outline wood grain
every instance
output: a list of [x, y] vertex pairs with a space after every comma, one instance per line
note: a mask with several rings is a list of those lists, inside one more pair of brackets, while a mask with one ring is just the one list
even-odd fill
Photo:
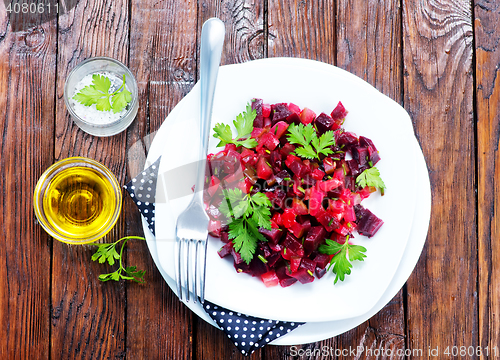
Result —
[[[50, 353], [48, 337], [50, 324], [50, 288], [51, 240], [36, 221], [33, 210], [32, 196], [36, 182], [42, 173], [53, 161], [53, 149], [52, 136], [54, 128], [54, 91], [56, 68], [56, 21], [52, 20], [34, 28], [14, 32], [2, 2], [0, 9], [0, 130], [0, 188], [1, 208], [0, 227], [3, 233], [3, 239], [0, 248], [0, 332], [0, 356], [5, 359], [25, 359], [36, 353], [39, 359], [47, 359]], [[14, 21], [23, 21], [22, 17], [17, 17]], [[23, 23], [16, 23], [20, 28], [24, 28]]]
[[[126, 299], [123, 283], [102, 283], [97, 280], [98, 274], [114, 271], [106, 265], [91, 262], [91, 256], [95, 250], [93, 245], [71, 246], [55, 241], [53, 248], [52, 294], [53, 309], [52, 320], [51, 352], [52, 358], [90, 359], [125, 358], [125, 333]], [[117, 176], [119, 183], [124, 183], [126, 160], [126, 138], [125, 133], [106, 138], [90, 136], [73, 124], [62, 100], [65, 80], [70, 70], [80, 62], [89, 57], [102, 55], [112, 57], [127, 64], [129, 45], [129, 4], [126, 0], [110, 1], [98, 1], [90, 0], [79, 2], [75, 9], [59, 18], [58, 49], [58, 66], [55, 141], [55, 158], [60, 159], [74, 155], [90, 157], [104, 164]], [[124, 220], [122, 216], [115, 227], [103, 240], [109, 242], [118, 238], [123, 234]]]
[[[210, 18], [216, 16], [224, 22], [226, 32], [221, 61], [221, 65], [244, 62], [263, 57], [264, 51], [263, 0], [243, 0], [229, 1], [201, 0], [199, 4], [198, 23], [198, 39], [201, 39], [201, 29], [204, 22]], [[195, 316], [196, 341], [194, 347], [194, 358], [202, 360], [215, 359], [261, 359], [261, 352], [257, 351], [249, 357], [243, 356], [221, 329], [219, 330]], [[199, 40], [198, 43], [198, 51], [197, 62], [199, 65]]]
[[[360, 77], [397, 102], [402, 104], [402, 83], [401, 14], [398, 0], [373, 1], [361, 2], [353, 0], [339, 0], [337, 4], [337, 17], [338, 21], [337, 32], [337, 66], [342, 68]], [[358, 346], [374, 351], [390, 350], [389, 354], [397, 354], [405, 349], [405, 336], [403, 298], [402, 289], [390, 303], [370, 319], [356, 328], [338, 337], [337, 342], [339, 349], [345, 349]], [[369, 353], [364, 352], [359, 359], [370, 358]], [[390, 356], [380, 356], [381, 359], [390, 358]], [[394, 358], [405, 358], [396, 356]]]
[[417, 267], [408, 281], [408, 316], [407, 323], [408, 349], [424, 349], [423, 358], [431, 358], [425, 351], [428, 347], [465, 346], [478, 346], [477, 251], [475, 187], [474, 120], [473, 116], [472, 21], [471, 9], [468, 1], [441, 1], [403, 1], [404, 56], [404, 103], [413, 120], [416, 133], [422, 147], [430, 173], [433, 206], [427, 242]]
[[[311, 0], [301, 1], [269, 0], [268, 5], [269, 36], [268, 41], [268, 51], [269, 57], [284, 57], [288, 56], [312, 59], [332, 64], [336, 63], [336, 50], [335, 37], [336, 33], [335, 10], [335, 0]], [[338, 346], [335, 337], [324, 341], [296, 346], [296, 351], [303, 351], [305, 355], [321, 348], [334, 349]], [[287, 346], [277, 347], [269, 346], [264, 349], [265, 358], [278, 359], [291, 359], [291, 349]], [[315, 355], [303, 357], [309, 359], [315, 359]], [[298, 104], [302, 106], [308, 106], [305, 104]]]
[[[143, 169], [146, 152], [155, 134], [170, 111], [183, 96], [187, 94], [194, 84], [195, 70], [197, 18], [197, 2], [178, 2], [166, 1], [148, 2], [133, 0], [131, 10], [131, 26], [130, 69], [135, 75], [139, 86], [140, 106], [138, 117], [129, 130], [127, 138], [128, 179], [135, 176]], [[127, 357], [131, 359], [188, 359], [192, 357], [193, 338], [192, 319], [193, 315], [177, 298], [170, 289], [155, 266], [145, 243], [135, 242], [130, 244], [127, 254], [127, 261], [147, 271], [145, 286], [127, 286]], [[125, 203], [127, 234], [143, 234], [142, 225], [137, 207], [127, 196]]]
[[[498, 242], [500, 234], [500, 217], [498, 209], [500, 205], [500, 161], [498, 149], [499, 145], [500, 121], [500, 86], [498, 78], [498, 69], [500, 65], [500, 31], [498, 27], [500, 20], [500, 5], [484, 1], [475, 1], [475, 25], [476, 75], [477, 132], [478, 176], [478, 230], [479, 312], [479, 344], [483, 349], [490, 348], [490, 354], [489, 359], [494, 359], [491, 349], [500, 343], [500, 298], [496, 295], [500, 285], [500, 248]], [[497, 349], [496, 356], [500, 354]]]

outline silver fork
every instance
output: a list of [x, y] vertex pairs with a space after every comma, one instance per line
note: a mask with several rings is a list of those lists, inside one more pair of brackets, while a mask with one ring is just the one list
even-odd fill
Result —
[[[200, 122], [200, 150], [195, 188], [195, 192], [189, 205], [178, 217], [176, 226], [175, 259], [175, 270], [178, 298], [183, 301], [189, 302], [192, 293], [194, 303], [199, 299], [203, 304], [205, 296], [205, 276], [208, 229], [209, 218], [204, 209], [203, 196], [205, 177], [206, 160], [208, 145], [208, 138], [211, 121], [212, 108], [225, 31], [223, 22], [216, 18], [211, 18], [204, 23], [202, 28], [200, 56], [201, 115]], [[183, 293], [185, 289], [186, 295], [185, 299]]]

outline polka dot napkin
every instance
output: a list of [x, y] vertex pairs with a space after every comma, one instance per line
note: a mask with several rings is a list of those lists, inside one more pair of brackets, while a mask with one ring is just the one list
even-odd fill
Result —
[[[203, 305], [206, 312], [220, 327], [239, 350], [245, 355], [250, 355], [257, 349], [263, 347], [270, 342], [279, 337], [285, 335], [304, 323], [288, 322], [276, 320], [263, 319], [235, 312], [217, 305], [206, 300]], [[127, 191], [138, 207], [141, 213], [147, 221], [149, 230], [155, 235], [155, 197], [158, 172], [161, 157], [153, 163], [153, 164], [124, 186]]]

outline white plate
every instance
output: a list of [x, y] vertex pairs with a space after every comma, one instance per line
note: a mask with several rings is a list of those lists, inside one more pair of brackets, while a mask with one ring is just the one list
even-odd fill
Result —
[[[330, 273], [323, 278], [307, 285], [295, 284], [287, 288], [275, 287], [267, 289], [259, 279], [235, 272], [231, 259], [221, 260], [216, 253], [221, 244], [219, 239], [209, 239], [207, 262], [206, 299], [226, 308], [258, 317], [292, 321], [327, 321], [351, 318], [364, 314], [374, 307], [389, 285], [401, 260], [411, 228], [415, 203], [416, 178], [414, 136], [410, 118], [404, 109], [358, 77], [330, 65], [303, 59], [275, 58], [221, 67], [215, 96], [212, 127], [218, 122], [230, 123], [244, 109], [247, 102], [254, 97], [263, 98], [266, 103], [292, 102], [302, 107], [306, 106], [318, 113], [331, 111], [340, 99], [349, 112], [344, 126], [347, 130], [371, 138], [379, 150], [382, 159], [377, 165], [388, 188], [384, 197], [373, 196], [362, 203], [386, 222], [372, 239], [357, 235], [354, 242], [367, 248], [367, 257], [364, 262], [354, 262], [352, 274], [343, 282], [333, 285], [334, 274]], [[189, 190], [194, 182], [194, 171], [186, 173], [184, 165], [198, 161], [198, 144], [199, 84], [184, 98], [176, 118], [169, 117], [164, 125], [168, 128], [164, 141], [156, 197], [156, 241], [160, 265], [170, 277], [174, 277], [174, 256], [175, 220], [188, 204], [192, 195]], [[173, 191], [167, 184], [172, 177], [182, 177], [185, 196], [178, 197], [182, 191], [177, 188]], [[216, 140], [212, 139], [209, 145], [209, 152], [216, 152]]]

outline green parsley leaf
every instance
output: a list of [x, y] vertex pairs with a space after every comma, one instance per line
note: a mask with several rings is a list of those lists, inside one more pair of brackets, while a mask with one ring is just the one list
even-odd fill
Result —
[[379, 170], [375, 167], [373, 167], [363, 171], [356, 179], [356, 184], [363, 188], [367, 186], [372, 186], [380, 189], [383, 194], [386, 187], [382, 179], [381, 179]]
[[327, 131], [318, 138], [317, 136], [316, 129], [310, 124], [305, 126], [302, 124], [297, 125], [291, 124], [288, 129], [288, 141], [293, 144], [297, 144], [303, 146], [295, 148], [295, 154], [304, 158], [311, 159], [320, 159], [319, 154], [328, 155], [333, 153], [332, 146], [335, 146], [335, 142], [334, 133], [331, 131]]
[[237, 136], [233, 139], [233, 135], [230, 126], [220, 123], [216, 124], [214, 128], [214, 133], [213, 137], [219, 139], [220, 141], [217, 147], [220, 147], [230, 143], [234, 144], [237, 146], [243, 146], [247, 148], [252, 148], [257, 146], [258, 142], [250, 136], [253, 130], [253, 122], [256, 116], [256, 110], [252, 109], [250, 104], [247, 104], [246, 110], [237, 116], [233, 123], [237, 131]]
[[219, 209], [226, 217], [230, 219], [228, 235], [232, 239], [235, 250], [240, 253], [243, 260], [249, 265], [254, 256], [258, 241], [266, 241], [266, 239], [259, 231], [259, 227], [271, 229], [271, 214], [270, 210], [271, 204], [267, 196], [261, 193], [257, 193], [251, 196], [243, 193], [239, 188], [234, 189], [223, 190], [224, 199], [219, 207]]
[[125, 83], [126, 77], [124, 73], [123, 78], [123, 82], [119, 89], [112, 93], [109, 93], [111, 82], [109, 78], [103, 75], [97, 74], [93, 74], [92, 79], [92, 85], [86, 86], [73, 96], [75, 100], [86, 106], [96, 105], [96, 109], [100, 111], [107, 111], [111, 110], [115, 113], [122, 111], [132, 100], [131, 92], [128, 91], [125, 87]]
[[[127, 280], [131, 280], [140, 283], [144, 283], [144, 276], [147, 271], [137, 270], [136, 266], [129, 266], [125, 268], [123, 267], [122, 258], [124, 248], [127, 241], [131, 239], [136, 239], [145, 240], [145, 238], [134, 236], [128, 236], [120, 239], [113, 243], [99, 244], [93, 244], [99, 247], [96, 252], [91, 257], [92, 261], [98, 260], [102, 264], [107, 260], [110, 266], [115, 265], [115, 259], [119, 261], [119, 268], [115, 271], [111, 273], [99, 275], [98, 280], [105, 282], [110, 280], [119, 281], [120, 279]], [[119, 242], [123, 241], [120, 253], [116, 252], [116, 246]]]
[[330, 262], [328, 270], [333, 266], [333, 271], [336, 275], [334, 282], [335, 285], [338, 280], [344, 281], [346, 275], [350, 275], [352, 266], [351, 261], [364, 261], [366, 249], [362, 246], [358, 245], [350, 245], [347, 240], [343, 245], [329, 239], [325, 239], [326, 244], [322, 244], [319, 248], [319, 252], [325, 254], [334, 255]]

